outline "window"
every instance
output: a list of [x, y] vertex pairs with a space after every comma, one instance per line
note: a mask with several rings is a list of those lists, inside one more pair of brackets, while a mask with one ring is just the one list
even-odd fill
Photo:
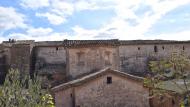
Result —
[[70, 97], [73, 97], [72, 93], [71, 92]]
[[138, 47], [138, 50], [140, 50], [140, 47]]
[[163, 45], [162, 47], [163, 51], [165, 48]]
[[77, 53], [78, 61], [78, 66], [84, 66], [85, 62], [85, 56], [84, 52], [79, 52]]
[[107, 77], [107, 84], [111, 84], [112, 82], [112, 77]]
[[58, 51], [58, 47], [56, 47], [56, 51]]
[[175, 102], [173, 98], [172, 101], [172, 105], [175, 105]]
[[157, 46], [154, 46], [154, 52], [158, 52], [158, 50]]
[[105, 65], [111, 65], [110, 58], [110, 52], [106, 51], [108, 52], [105, 52], [105, 58], [104, 56], [105, 61]]
[[183, 45], [183, 50], [185, 50], [185, 47]]

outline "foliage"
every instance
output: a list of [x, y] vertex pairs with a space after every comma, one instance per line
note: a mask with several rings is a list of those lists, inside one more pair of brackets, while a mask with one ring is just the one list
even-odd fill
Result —
[[0, 87], [0, 105], [4, 107], [54, 107], [53, 100], [52, 96], [49, 94], [47, 90], [41, 88], [41, 81], [39, 77], [36, 76], [34, 79], [30, 79], [28, 75], [21, 75], [21, 73], [17, 70], [15, 70], [11, 69], [7, 75], [4, 83], [3, 86]]
[[149, 64], [152, 74], [153, 75], [146, 76], [148, 77], [144, 79], [144, 85], [150, 88], [151, 92], [151, 93], [153, 96], [162, 95], [168, 95], [169, 91], [167, 90], [174, 91], [181, 96], [183, 96], [182, 102], [181, 105], [185, 105], [184, 102], [186, 100], [190, 98], [190, 89], [189, 91], [190, 83], [190, 60], [183, 52], [181, 53], [175, 53], [177, 52], [171, 54], [171, 55], [168, 59], [164, 59], [157, 61], [150, 61], [150, 64]]

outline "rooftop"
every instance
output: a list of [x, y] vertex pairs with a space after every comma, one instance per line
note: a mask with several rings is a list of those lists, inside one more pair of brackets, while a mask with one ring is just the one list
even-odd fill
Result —
[[190, 43], [190, 41], [182, 41], [166, 40], [120, 40], [116, 39], [100, 40], [68, 40], [66, 39], [62, 41], [44, 41], [36, 42], [33, 40], [14, 40], [10, 39], [9, 41], [3, 41], [2, 45], [3, 44], [32, 44], [32, 42], [35, 46], [44, 47], [58, 46], [71, 47], [75, 47], [92, 46], [110, 46], [127, 45], [133, 45], [152, 44], [156, 45], [157, 44], [179, 44]]
[[122, 72], [121, 72], [117, 70], [113, 70], [109, 68], [104, 68], [106, 69], [103, 69], [97, 72], [87, 75], [77, 79], [71, 81], [66, 83], [60, 84], [62, 85], [54, 86], [56, 87], [52, 88], [52, 91], [57, 91], [68, 88], [73, 86], [77, 86], [89, 81], [90, 80], [94, 79], [103, 75], [104, 75], [109, 72], [114, 74], [117, 75], [124, 77], [127, 79], [131, 79], [136, 81], [144, 83], [143, 82], [143, 78], [141, 77], [136, 76], [132, 75]]

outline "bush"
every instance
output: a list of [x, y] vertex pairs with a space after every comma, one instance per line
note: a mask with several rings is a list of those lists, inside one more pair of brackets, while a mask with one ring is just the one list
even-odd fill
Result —
[[54, 107], [53, 99], [48, 90], [46, 89], [42, 89], [41, 85], [41, 81], [39, 77], [37, 77], [37, 76], [32, 79], [30, 79], [29, 75], [21, 75], [21, 73], [17, 70], [10, 69], [8, 73], [5, 80], [4, 84], [0, 88], [0, 105], [4, 107]]

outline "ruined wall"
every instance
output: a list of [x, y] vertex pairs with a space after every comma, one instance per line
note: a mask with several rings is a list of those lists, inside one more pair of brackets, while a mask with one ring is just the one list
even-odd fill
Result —
[[116, 47], [88, 47], [84, 48], [69, 48], [68, 51], [68, 59], [69, 57], [68, 63], [69, 69], [69, 74], [71, 78], [75, 78], [76, 77], [84, 74], [88, 74], [88, 73], [97, 71], [106, 67], [110, 67], [114, 69], [119, 69], [118, 50], [118, 48]]
[[[142, 84], [136, 81], [129, 79], [124, 78], [119, 76], [109, 73], [107, 74], [102, 76], [83, 84], [84, 85], [77, 86], [75, 89], [75, 101], [76, 107], [149, 107], [149, 101], [148, 99], [149, 93], [147, 89], [143, 88]], [[112, 77], [112, 82], [111, 84], [107, 84], [107, 77]]]
[[54, 84], [60, 84], [57, 82], [64, 82], [63, 80], [65, 79], [66, 73], [66, 51], [64, 47], [58, 47], [54, 46], [56, 47], [36, 47], [35, 52], [35, 71], [39, 73], [40, 74], [46, 75], [47, 79]]
[[168, 58], [171, 54], [171, 53], [176, 52], [180, 52], [184, 51], [187, 55], [190, 55], [190, 44], [150, 44], [148, 45], [141, 44], [137, 45], [123, 45], [119, 46], [119, 50], [120, 64], [120, 70], [126, 72], [137, 75], [145, 75], [148, 70], [148, 65], [149, 61], [154, 60], [156, 60], [164, 58]]
[[10, 57], [11, 55], [10, 60], [11, 68], [19, 69], [20, 71], [21, 72], [29, 74], [30, 66], [30, 44], [14, 44], [11, 46]]

